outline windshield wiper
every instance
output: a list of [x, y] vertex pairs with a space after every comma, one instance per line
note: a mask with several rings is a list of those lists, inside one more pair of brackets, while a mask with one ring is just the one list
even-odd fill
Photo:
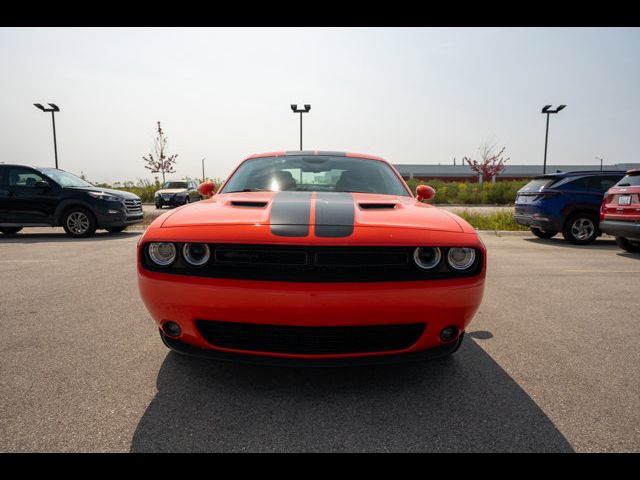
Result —
[[269, 189], [253, 188], [248, 188], [246, 189], [233, 191], [223, 192], [226, 193], [230, 193], [249, 192], [268, 191], [274, 191]]

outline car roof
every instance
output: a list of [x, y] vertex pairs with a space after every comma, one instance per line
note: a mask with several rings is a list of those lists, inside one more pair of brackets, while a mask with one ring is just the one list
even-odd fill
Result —
[[378, 156], [367, 154], [348, 152], [334, 151], [312, 150], [300, 150], [296, 151], [279, 151], [253, 154], [245, 158], [245, 160], [249, 159], [266, 157], [289, 156], [298, 156], [302, 155], [307, 156], [324, 156], [345, 157], [349, 157], [369, 159], [387, 162], [386, 160]]
[[534, 177], [534, 179], [542, 179], [549, 178], [547, 179], [560, 178], [574, 176], [591, 176], [624, 175], [626, 172], [622, 170], [585, 170], [581, 171], [557, 172], [544, 174]]

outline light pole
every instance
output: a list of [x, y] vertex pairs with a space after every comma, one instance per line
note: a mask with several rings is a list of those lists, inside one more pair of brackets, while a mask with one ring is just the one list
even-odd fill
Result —
[[206, 181], [205, 180], [205, 175], [204, 164], [205, 158], [203, 158], [202, 161], [202, 182]]
[[596, 159], [600, 160], [600, 171], [603, 171], [603, 158], [599, 157], [593, 157]]
[[546, 125], [545, 146], [544, 159], [543, 170], [543, 174], [546, 173], [547, 146], [548, 142], [549, 120], [549, 115], [557, 113], [566, 107], [566, 105], [562, 105], [558, 106], [555, 110], [550, 110], [553, 105], [545, 105], [542, 109], [541, 113], [547, 114]]
[[303, 113], [307, 113], [309, 112], [311, 107], [309, 104], [305, 104], [303, 109], [298, 109], [298, 108], [297, 104], [291, 104], [291, 108], [294, 113], [300, 113], [300, 150], [301, 152], [303, 148], [302, 145], [302, 115]]
[[47, 104], [52, 108], [46, 108], [42, 105], [37, 103], [33, 105], [44, 112], [51, 112], [52, 116], [53, 132], [54, 146], [55, 164], [55, 168], [58, 169], [57, 145], [56, 139], [55, 120], [54, 113], [60, 111], [58, 106], [51, 103]]

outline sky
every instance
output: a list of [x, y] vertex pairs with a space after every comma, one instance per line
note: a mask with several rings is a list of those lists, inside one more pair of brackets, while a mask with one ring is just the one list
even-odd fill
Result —
[[504, 148], [510, 164], [543, 164], [545, 116], [539, 112], [544, 104], [567, 104], [566, 109], [550, 118], [548, 164], [598, 164], [601, 156], [606, 164], [640, 161], [640, 28], [0, 28], [0, 162], [53, 167], [54, 161], [51, 117], [34, 108], [33, 103], [55, 103], [62, 109], [56, 116], [59, 167], [95, 182], [133, 181], [153, 178], [141, 157], [151, 152], [157, 120], [161, 122], [168, 139], [167, 153], [178, 154], [174, 179], [201, 177], [201, 158], [205, 158], [205, 176], [224, 179], [241, 160], [252, 153], [299, 149], [299, 117], [291, 112], [290, 103], [311, 104], [311, 111], [304, 116], [304, 149], [348, 151], [378, 155], [396, 164], [449, 164], [475, 154], [485, 140]]

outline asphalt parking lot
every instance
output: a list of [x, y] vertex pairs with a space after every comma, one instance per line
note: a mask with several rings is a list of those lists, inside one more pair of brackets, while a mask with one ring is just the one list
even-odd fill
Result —
[[0, 378], [0, 451], [554, 451], [640, 451], [640, 330], [636, 324], [640, 309], [640, 255], [625, 254], [610, 240], [600, 239], [589, 247], [574, 247], [561, 239], [539, 240], [531, 235], [481, 234], [488, 248], [489, 268], [484, 300], [460, 351], [449, 359], [416, 364], [340, 369], [293, 369], [221, 363], [179, 356], [166, 350], [137, 293], [135, 247], [140, 232], [99, 233], [92, 239], [73, 240], [56, 229], [26, 229], [20, 235], [0, 238]]

